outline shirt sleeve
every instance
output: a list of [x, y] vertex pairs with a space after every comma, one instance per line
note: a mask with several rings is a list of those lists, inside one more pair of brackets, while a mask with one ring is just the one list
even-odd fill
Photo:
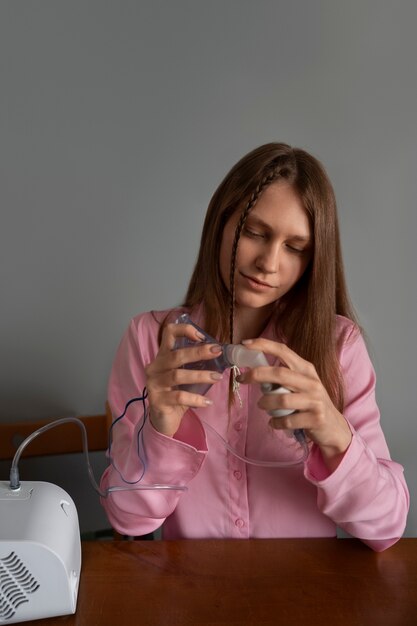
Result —
[[149, 312], [134, 319], [123, 337], [116, 354], [110, 376], [108, 388], [108, 402], [113, 416], [112, 443], [108, 453], [110, 462], [101, 479], [101, 489], [108, 494], [101, 501], [110, 522], [117, 531], [123, 534], [138, 536], [151, 532], [160, 526], [166, 517], [172, 513], [187, 484], [199, 470], [205, 458], [207, 449], [204, 431], [198, 419], [190, 411], [183, 417], [181, 429], [176, 438], [170, 438], [158, 432], [144, 416], [144, 405], [140, 400], [130, 404], [124, 417], [118, 421], [130, 399], [142, 397], [145, 386], [145, 366], [152, 361], [158, 350], [157, 336], [159, 325]]
[[359, 538], [376, 551], [382, 551], [400, 539], [404, 531], [409, 505], [409, 495], [403, 472], [403, 467], [391, 460], [387, 445], [380, 425], [380, 414], [375, 398], [375, 374], [362, 336], [359, 331], [353, 330], [348, 335], [342, 347], [340, 360], [345, 386], [345, 402], [344, 415], [352, 431], [352, 441], [337, 469], [331, 473], [326, 469], [318, 447], [314, 445], [305, 466], [305, 475], [308, 480], [317, 486], [317, 504], [320, 510], [350, 535]]

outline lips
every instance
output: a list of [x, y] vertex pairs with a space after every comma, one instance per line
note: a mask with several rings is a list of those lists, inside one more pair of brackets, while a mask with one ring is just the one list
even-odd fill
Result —
[[275, 288], [274, 285], [270, 285], [270, 284], [263, 281], [258, 278], [251, 276], [246, 275], [242, 273], [241, 274], [243, 278], [244, 278], [251, 283], [261, 288], [263, 288], [267, 289], [267, 288], [271, 289]]

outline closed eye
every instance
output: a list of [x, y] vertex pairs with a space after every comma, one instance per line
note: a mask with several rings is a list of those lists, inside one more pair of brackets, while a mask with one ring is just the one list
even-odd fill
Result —
[[298, 254], [303, 254], [307, 252], [308, 250], [308, 248], [301, 248], [291, 244], [286, 244], [287, 249], [291, 252]]
[[253, 238], [264, 238], [265, 236], [263, 233], [253, 230], [249, 228], [245, 227], [243, 230], [243, 233], [247, 236]]

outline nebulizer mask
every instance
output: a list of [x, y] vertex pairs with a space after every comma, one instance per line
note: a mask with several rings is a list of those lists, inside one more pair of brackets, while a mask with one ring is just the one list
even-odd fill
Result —
[[[220, 355], [212, 359], [189, 363], [181, 366], [186, 369], [195, 370], [215, 371], [221, 373], [228, 369], [234, 370], [243, 367], [251, 368], [269, 365], [265, 355], [260, 351], [250, 349], [241, 344], [226, 344], [220, 344], [222, 351]], [[240, 455], [233, 449], [229, 445], [209, 423], [200, 418], [203, 425], [219, 437], [227, 449], [239, 459], [254, 465], [273, 467], [284, 467], [301, 463], [307, 458], [308, 448], [304, 432], [301, 428], [291, 432], [302, 448], [304, 453], [301, 457], [291, 461], [265, 461], [249, 459]], [[176, 323], [181, 324], [189, 324], [195, 328], [203, 338], [203, 343], [212, 343], [218, 345], [217, 341], [192, 321], [188, 314], [184, 313], [177, 318]], [[179, 386], [185, 390], [202, 395], [204, 395], [212, 385], [210, 383], [193, 383]], [[272, 383], [262, 383], [261, 387], [263, 394], [277, 394], [292, 393], [287, 389], [280, 385]], [[185, 337], [179, 337], [176, 342], [174, 349], [184, 348], [196, 345], [202, 342], [193, 341]], [[273, 409], [268, 414], [272, 417], [283, 417], [294, 412], [293, 410], [281, 409]]]

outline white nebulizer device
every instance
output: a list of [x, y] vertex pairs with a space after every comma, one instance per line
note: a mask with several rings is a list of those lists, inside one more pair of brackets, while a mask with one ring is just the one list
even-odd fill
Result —
[[[248, 367], [252, 368], [262, 366], [268, 366], [269, 364], [265, 356], [262, 352], [256, 350], [252, 350], [240, 344], [220, 344], [222, 352], [218, 357], [211, 359], [185, 364], [183, 367], [187, 369], [198, 370], [215, 371], [221, 373], [227, 369], [235, 367]], [[216, 340], [194, 323], [188, 315], [184, 313], [177, 318], [176, 323], [183, 324], [190, 324], [205, 338], [204, 342], [218, 344]], [[288, 389], [280, 385], [273, 383], [264, 383], [260, 386], [264, 394], [278, 394], [291, 393]], [[182, 385], [179, 387], [191, 392], [204, 395], [212, 385], [209, 383], [196, 383], [194, 384]], [[198, 343], [185, 337], [181, 337], [176, 340], [175, 349], [197, 345]], [[279, 409], [275, 409], [267, 413], [273, 417], [283, 417], [295, 412], [294, 410]], [[305, 445], [305, 436], [302, 429], [296, 429], [293, 433], [295, 438], [301, 443]]]

